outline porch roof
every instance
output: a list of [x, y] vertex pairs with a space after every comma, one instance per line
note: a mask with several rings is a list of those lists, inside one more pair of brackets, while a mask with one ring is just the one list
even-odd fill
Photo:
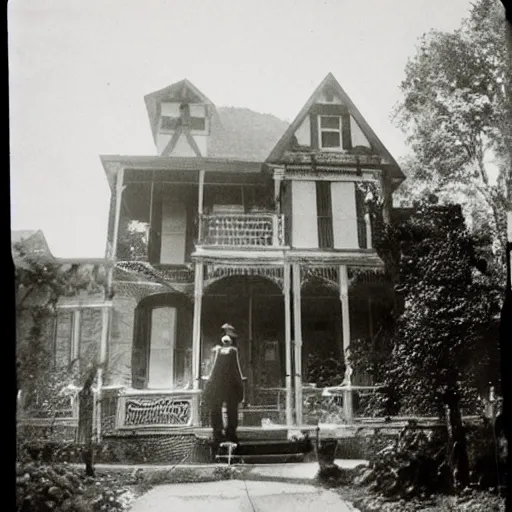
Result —
[[198, 170], [219, 173], [235, 173], [243, 175], [260, 175], [262, 170], [262, 162], [234, 160], [219, 158], [177, 157], [147, 156], [107, 155], [101, 155], [100, 158], [106, 174], [111, 190], [115, 190], [115, 185], [117, 173], [121, 170], [126, 170], [130, 169], [148, 173], [148, 180], [150, 177], [150, 173], [165, 171], [180, 171], [187, 174], [190, 180], [198, 182]]

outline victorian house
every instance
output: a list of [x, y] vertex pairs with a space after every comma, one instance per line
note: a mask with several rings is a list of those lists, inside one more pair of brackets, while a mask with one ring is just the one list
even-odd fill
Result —
[[[380, 196], [384, 221], [389, 217], [393, 192], [404, 179], [403, 172], [331, 73], [317, 87], [291, 124], [241, 109], [219, 108], [186, 79], [144, 97], [157, 155], [147, 156], [102, 155], [101, 160], [112, 192], [108, 227], [107, 258], [116, 262], [109, 276], [113, 296], [108, 300], [109, 328], [102, 352], [108, 362], [103, 379], [104, 433], [156, 428], [208, 428], [208, 423], [201, 406], [201, 391], [208, 376], [212, 348], [219, 339], [220, 326], [229, 321], [239, 332], [238, 344], [245, 381], [245, 407], [241, 408], [242, 425], [261, 426], [265, 420], [292, 429], [315, 421], [304, 408], [306, 395], [323, 391], [307, 375], [309, 356], [332, 357], [346, 363], [339, 384], [350, 385], [365, 380], [351, 372], [345, 356], [352, 340], [374, 337], [381, 305], [374, 296], [375, 280], [360, 278], [384, 267], [372, 244], [378, 226], [368, 209], [369, 196]], [[343, 406], [348, 419], [354, 416], [350, 393], [344, 393]]]

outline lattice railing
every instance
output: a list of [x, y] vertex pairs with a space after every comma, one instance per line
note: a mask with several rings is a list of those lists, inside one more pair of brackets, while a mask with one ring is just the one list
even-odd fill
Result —
[[61, 396], [55, 396], [50, 402], [45, 393], [39, 393], [37, 390], [28, 395], [20, 390], [18, 396], [18, 413], [20, 417], [36, 419], [53, 419], [57, 418], [64, 419], [77, 419], [78, 415], [77, 392], [70, 392]]
[[120, 396], [118, 403], [118, 414], [116, 423], [118, 427], [166, 426], [186, 426], [191, 424], [193, 415], [192, 412], [194, 398], [185, 394], [176, 395], [161, 393], [134, 394]]
[[284, 216], [275, 214], [226, 214], [222, 215], [203, 215], [201, 218], [201, 232], [199, 238], [199, 244], [203, 245], [249, 247], [275, 247], [284, 245]]

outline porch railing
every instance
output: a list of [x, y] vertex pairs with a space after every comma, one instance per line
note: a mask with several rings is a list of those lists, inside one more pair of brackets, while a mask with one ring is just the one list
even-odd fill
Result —
[[284, 215], [271, 213], [263, 214], [234, 214], [202, 215], [200, 219], [200, 230], [198, 244], [202, 245], [248, 247], [278, 247], [284, 245]]
[[193, 390], [176, 390], [172, 391], [158, 390], [130, 390], [119, 394], [117, 403], [116, 427], [132, 429], [139, 427], [184, 427], [193, 425], [196, 420], [193, 412], [197, 409], [197, 402], [200, 392]]

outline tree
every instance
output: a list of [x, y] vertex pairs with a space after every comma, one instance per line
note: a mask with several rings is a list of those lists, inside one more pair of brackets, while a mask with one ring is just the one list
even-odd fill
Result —
[[396, 392], [403, 412], [424, 413], [435, 412], [445, 417], [450, 440], [449, 460], [456, 482], [463, 486], [469, 481], [465, 434], [462, 425], [461, 406], [496, 374], [498, 366], [498, 352], [497, 333], [499, 305], [496, 300], [493, 287], [475, 271], [476, 256], [473, 243], [466, 228], [460, 208], [435, 206], [424, 202], [413, 215], [393, 233], [400, 248], [400, 269], [396, 289], [403, 301], [403, 310], [397, 319], [390, 356], [386, 365], [385, 384]]
[[92, 386], [100, 366], [99, 361], [91, 360], [82, 373], [74, 360], [68, 368], [56, 369], [48, 337], [48, 325], [54, 316], [57, 303], [61, 297], [78, 294], [82, 289], [91, 292], [105, 289], [106, 283], [100, 273], [77, 264], [63, 265], [47, 257], [41, 257], [25, 250], [23, 243], [14, 245], [16, 314], [17, 330], [17, 397], [19, 389], [29, 397], [43, 395], [43, 404], [40, 399], [38, 405], [49, 406], [50, 409], [56, 409], [62, 399], [61, 392], [75, 378], [83, 384], [79, 394], [80, 402], [79, 437], [84, 446], [84, 460], [86, 467], [86, 474], [93, 476], [92, 441], [92, 421], [93, 411]]
[[[424, 187], [426, 193], [453, 193], [455, 186], [459, 193], [472, 195], [480, 203], [479, 208], [486, 213], [495, 237], [499, 241], [500, 257], [504, 257], [505, 239], [505, 214], [512, 162], [512, 127], [509, 121], [508, 106], [511, 100], [506, 86], [509, 69], [504, 38], [504, 23], [503, 8], [498, 0], [478, 0], [459, 29], [451, 33], [432, 31], [422, 37], [417, 53], [407, 64], [401, 88], [403, 98], [395, 112], [395, 120], [407, 135], [414, 156], [408, 161], [409, 181]], [[498, 177], [496, 185], [491, 179], [493, 167], [497, 167]]]
[[49, 369], [53, 369], [53, 355], [47, 342], [48, 336], [59, 298], [77, 294], [84, 290], [89, 292], [101, 290], [105, 284], [101, 275], [78, 264], [62, 264], [52, 259], [26, 251], [22, 242], [13, 246], [15, 269], [15, 299], [17, 334], [16, 358], [17, 374], [17, 391], [22, 388], [28, 394], [34, 389], [41, 389], [41, 379], [46, 379]]

